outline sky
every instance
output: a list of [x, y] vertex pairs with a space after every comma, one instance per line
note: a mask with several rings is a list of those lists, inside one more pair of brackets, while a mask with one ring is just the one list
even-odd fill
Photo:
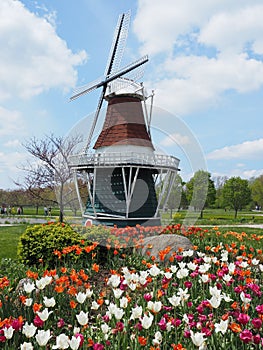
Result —
[[23, 145], [33, 137], [43, 138], [51, 134], [64, 137], [77, 128], [84, 130], [90, 126], [100, 93], [96, 90], [73, 101], [69, 102], [75, 88], [103, 76], [116, 24], [120, 14], [131, 10], [129, 33], [122, 62], [123, 66], [148, 53], [149, 57], [142, 80], [149, 94], [154, 90], [154, 105], [152, 121], [153, 139], [159, 151], [180, 158], [181, 177], [187, 181], [196, 170], [203, 169], [209, 171], [213, 177], [224, 176], [228, 177], [237, 176], [247, 179], [263, 174], [263, 121], [262, 117], [263, 103], [263, 0], [113, 0], [0, 0], [0, 189], [15, 189], [14, 181], [24, 178], [20, 169], [29, 157]]

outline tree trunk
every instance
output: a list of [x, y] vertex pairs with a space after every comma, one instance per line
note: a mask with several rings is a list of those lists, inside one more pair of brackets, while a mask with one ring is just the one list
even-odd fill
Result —
[[173, 209], [170, 209], [170, 219], [172, 219]]
[[236, 220], [237, 216], [238, 209], [235, 209], [235, 213], [234, 217]]
[[59, 222], [62, 223], [63, 223], [63, 222], [64, 216], [63, 218], [64, 214], [63, 216], [63, 212], [64, 211], [60, 210], [59, 215]]
[[203, 210], [201, 210], [200, 215], [200, 219], [204, 218], [203, 217]]

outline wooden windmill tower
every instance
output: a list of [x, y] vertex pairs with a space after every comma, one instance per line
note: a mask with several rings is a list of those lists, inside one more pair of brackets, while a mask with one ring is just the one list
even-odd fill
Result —
[[[160, 225], [159, 211], [161, 203], [164, 204], [168, 197], [178, 168], [179, 160], [174, 157], [156, 153], [151, 139], [150, 128], [152, 105], [149, 114], [146, 101], [145, 91], [143, 85], [136, 82], [141, 78], [143, 65], [148, 61], [149, 57], [145, 56], [123, 68], [119, 68], [124, 49], [128, 31], [130, 16], [129, 12], [119, 17], [104, 77], [84, 87], [79, 88], [71, 98], [73, 100], [98, 88], [102, 88], [101, 94], [89, 135], [85, 147], [81, 153], [70, 157], [70, 167], [74, 170], [76, 187], [83, 216], [86, 224], [102, 224], [110, 226], [115, 225], [119, 227], [133, 226], [137, 224], [154, 225]], [[102, 129], [91, 150], [91, 142], [103, 102], [107, 101], [107, 111]], [[87, 177], [88, 197], [84, 208], [79, 193], [77, 177], [78, 172], [84, 173]], [[156, 186], [161, 179], [162, 187], [157, 199]]]

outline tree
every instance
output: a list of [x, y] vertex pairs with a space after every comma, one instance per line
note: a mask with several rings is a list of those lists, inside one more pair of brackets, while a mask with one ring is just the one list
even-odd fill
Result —
[[208, 206], [208, 207], [213, 205], [215, 201], [216, 192], [213, 180], [211, 179], [211, 175], [209, 172], [202, 170], [198, 170], [186, 185], [187, 190], [186, 192], [187, 198], [191, 206], [193, 206], [195, 210], [201, 211], [201, 219], [203, 216], [203, 209]]
[[258, 208], [260, 207], [263, 208], [263, 175], [262, 175], [253, 180], [250, 186], [252, 199]]
[[217, 177], [213, 177], [214, 185], [215, 183], [216, 194], [215, 207], [218, 208], [223, 208], [223, 201], [222, 190], [224, 185], [227, 180], [227, 177], [225, 176], [215, 176]]
[[180, 175], [176, 174], [176, 175], [170, 194], [166, 204], [166, 208], [170, 210], [170, 218], [172, 218], [173, 210], [178, 210], [182, 204], [182, 200], [184, 200], [184, 195], [183, 186], [184, 184]]
[[[33, 196], [43, 199], [47, 199], [46, 194], [52, 190], [52, 195], [48, 198], [50, 203], [51, 202], [58, 204], [60, 212], [59, 221], [63, 223], [64, 215], [64, 208], [67, 203], [67, 200], [72, 200], [72, 171], [68, 165], [68, 158], [73, 152], [75, 148], [81, 141], [79, 136], [64, 139], [61, 137], [55, 137], [53, 134], [43, 139], [32, 138], [23, 145], [32, 157], [33, 156], [34, 161], [28, 162], [27, 165], [22, 168], [26, 173], [23, 185]], [[53, 196], [55, 192], [57, 196]]]
[[232, 177], [226, 181], [223, 187], [222, 193], [224, 202], [224, 203], [227, 207], [228, 205], [235, 210], [235, 217], [236, 219], [237, 215], [238, 210], [242, 210], [251, 200], [251, 191], [249, 187], [249, 182], [246, 180], [239, 177]]

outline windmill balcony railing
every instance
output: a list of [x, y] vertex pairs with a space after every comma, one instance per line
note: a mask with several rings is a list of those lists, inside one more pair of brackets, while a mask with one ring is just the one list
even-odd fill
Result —
[[130, 152], [106, 152], [104, 153], [90, 153], [73, 155], [69, 157], [69, 166], [74, 169], [78, 170], [97, 167], [105, 167], [128, 166], [133, 165], [145, 167], [151, 167], [163, 169], [169, 169], [177, 171], [179, 163], [179, 159], [173, 156], [166, 155], [160, 154], [150, 154]]

